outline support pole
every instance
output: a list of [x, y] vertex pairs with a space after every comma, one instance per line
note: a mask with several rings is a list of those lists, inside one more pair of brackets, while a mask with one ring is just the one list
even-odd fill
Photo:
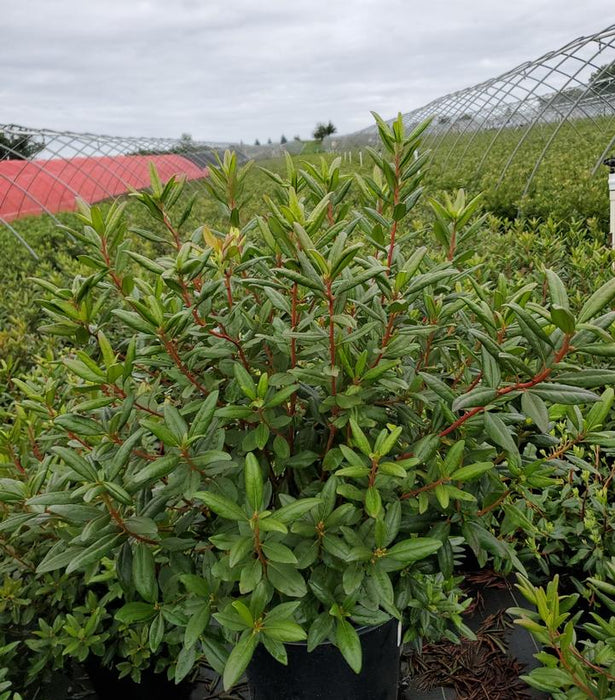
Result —
[[612, 172], [609, 176], [609, 183], [610, 205], [610, 228], [611, 242], [611, 246], [615, 251], [615, 173]]
[[[609, 179], [610, 211], [610, 228], [611, 248], [615, 251], [615, 157], [609, 157], [602, 162], [609, 168]], [[615, 262], [614, 264], [614, 270], [615, 268]]]

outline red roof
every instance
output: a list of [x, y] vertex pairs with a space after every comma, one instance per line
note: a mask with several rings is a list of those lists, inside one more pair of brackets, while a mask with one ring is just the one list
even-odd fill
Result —
[[26, 161], [8, 160], [0, 161], [0, 217], [8, 221], [26, 215], [74, 210], [76, 197], [92, 203], [126, 193], [130, 189], [142, 189], [150, 185], [149, 162], [154, 164], [163, 183], [174, 175], [181, 175], [190, 180], [206, 177], [209, 170], [200, 167], [183, 156], [174, 154], [165, 155], [93, 157]]

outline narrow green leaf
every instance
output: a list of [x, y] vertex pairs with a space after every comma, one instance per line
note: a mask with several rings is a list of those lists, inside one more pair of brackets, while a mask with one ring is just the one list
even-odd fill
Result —
[[247, 453], [245, 460], [244, 475], [245, 485], [248, 502], [254, 511], [260, 510], [262, 506], [263, 494], [263, 480], [260, 466], [257, 459], [253, 453]]
[[66, 573], [68, 574], [79, 569], [83, 569], [96, 562], [99, 562], [107, 553], [111, 551], [120, 540], [120, 536], [116, 534], [109, 534], [103, 536], [94, 543], [77, 554], [73, 558], [66, 568]]
[[404, 563], [411, 563], [425, 558], [436, 552], [442, 546], [442, 542], [438, 539], [426, 537], [419, 537], [405, 540], [395, 545], [388, 550], [387, 555]]
[[189, 437], [191, 438], [198, 435], [205, 435], [211, 424], [215, 412], [219, 394], [219, 391], [212, 391], [203, 403], [193, 420], [189, 432]]
[[74, 451], [69, 448], [61, 447], [53, 447], [51, 451], [56, 454], [78, 475], [85, 481], [90, 482], [98, 482], [98, 476], [95, 467]]
[[615, 298], [615, 277], [600, 287], [587, 301], [582, 308], [579, 314], [578, 319], [579, 323], [583, 323], [588, 321], [594, 317], [608, 304]]
[[188, 647], [184, 646], [178, 655], [175, 670], [175, 683], [178, 684], [191, 672], [196, 662], [196, 650], [195, 646]]
[[156, 609], [152, 604], [141, 602], [132, 602], [124, 605], [115, 613], [115, 619], [126, 624], [130, 624], [137, 622], [145, 621], [153, 618], [156, 613]]
[[156, 601], [158, 594], [158, 586], [156, 577], [154, 557], [151, 548], [144, 543], [138, 542], [133, 545], [132, 570], [132, 578], [136, 589], [143, 599], [151, 603]]
[[191, 612], [191, 615], [185, 630], [184, 639], [184, 647], [190, 647], [194, 645], [204, 631], [209, 621], [210, 615], [210, 611], [209, 602], [205, 602], [196, 609]]
[[479, 462], [477, 463], [469, 464], [453, 472], [450, 476], [451, 480], [456, 481], [471, 481], [478, 478], [495, 466], [492, 462]]
[[246, 631], [242, 635], [238, 643], [232, 650], [227, 661], [224, 669], [223, 680], [224, 689], [228, 690], [239, 681], [251, 659], [258, 643], [258, 637], [250, 631]]
[[275, 542], [263, 542], [262, 548], [267, 558], [272, 561], [284, 564], [297, 564], [297, 559], [291, 549], [281, 543]]
[[226, 497], [216, 494], [208, 492], [199, 491], [194, 494], [195, 498], [203, 501], [208, 508], [221, 517], [232, 520], [239, 521], [247, 521], [248, 517], [241, 507]]
[[550, 295], [552, 305], [556, 305], [565, 310], [569, 310], [569, 303], [567, 294], [564, 286], [560, 278], [554, 271], [547, 269], [545, 272], [548, 284]]
[[346, 661], [355, 673], [360, 673], [362, 665], [362, 649], [360, 639], [357, 632], [347, 620], [342, 618], [337, 621], [336, 630], [336, 644]]
[[366, 456], [370, 456], [372, 450], [369, 442], [367, 438], [362, 430], [354, 418], [350, 418], [350, 423], [352, 434], [353, 441], [356, 445]]
[[179, 459], [178, 455], [170, 454], [149, 463], [132, 477], [132, 481], [135, 485], [140, 486], [150, 481], [154, 481], [158, 480], [172, 472], [178, 463]]

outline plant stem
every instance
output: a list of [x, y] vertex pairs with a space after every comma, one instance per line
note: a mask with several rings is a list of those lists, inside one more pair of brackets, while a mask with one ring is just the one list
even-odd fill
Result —
[[[521, 382], [505, 387], [498, 389], [494, 398], [498, 398], [514, 391], [525, 390], [535, 386], [549, 377], [553, 370], [555, 365], [563, 359], [570, 349], [570, 334], [565, 334], [561, 349], [555, 354], [553, 365], [545, 368], [530, 380], [525, 382]], [[486, 409], [486, 405], [475, 407], [465, 413], [448, 427], [439, 433], [439, 437], [444, 437], [458, 428], [470, 418], [482, 412]]]

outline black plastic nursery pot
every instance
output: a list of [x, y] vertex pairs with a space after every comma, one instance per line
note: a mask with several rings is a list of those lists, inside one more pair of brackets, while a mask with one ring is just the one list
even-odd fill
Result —
[[119, 700], [124, 697], [133, 700], [188, 700], [196, 685], [186, 682], [176, 685], [173, 681], [169, 681], [165, 674], [155, 673], [149, 670], [142, 672], [140, 683], [136, 683], [128, 677], [118, 678], [116, 669], [110, 669], [101, 665], [98, 659], [87, 659], [85, 666], [93, 689], [101, 700]]
[[362, 645], [363, 661], [361, 673], [355, 674], [336, 647], [329, 643], [320, 645], [309, 654], [305, 644], [286, 644], [289, 665], [285, 666], [275, 660], [262, 645], [258, 646], [247, 670], [248, 681], [252, 700], [397, 700], [400, 659], [400, 634], [398, 621], [393, 619], [379, 626], [362, 628], [358, 630]]

